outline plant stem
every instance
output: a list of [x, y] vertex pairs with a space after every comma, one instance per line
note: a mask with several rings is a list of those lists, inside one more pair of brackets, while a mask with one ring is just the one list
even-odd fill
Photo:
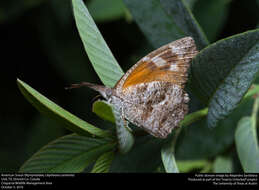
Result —
[[194, 122], [199, 120], [206, 116], [208, 112], [208, 108], [207, 107], [203, 109], [192, 113], [186, 116], [185, 117], [183, 121], [182, 120], [180, 124], [181, 128], [183, 126], [187, 126], [193, 123]]

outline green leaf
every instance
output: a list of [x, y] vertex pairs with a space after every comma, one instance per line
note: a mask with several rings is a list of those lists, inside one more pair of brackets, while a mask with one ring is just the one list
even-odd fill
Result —
[[20, 0], [18, 1], [14, 0], [11, 0], [7, 1], [1, 1], [0, 4], [0, 23], [4, 23], [4, 22], [13, 20], [18, 18], [22, 16], [25, 12], [30, 10], [36, 7], [41, 5], [44, 1], [45, 0]]
[[89, 58], [96, 72], [105, 86], [113, 87], [118, 80], [120, 79], [123, 74], [123, 72], [103, 38], [92, 18], [82, 0], [72, 0], [73, 9], [76, 23], [82, 42], [83, 40], [84, 47]]
[[246, 94], [243, 99], [245, 100], [250, 98], [259, 93], [259, 85], [257, 84], [253, 84], [250, 88]]
[[24, 164], [20, 169], [20, 172], [31, 173], [73, 173], [82, 172], [88, 165], [92, 163], [101, 155], [105, 152], [110, 151], [114, 148], [116, 144], [114, 142], [110, 142], [104, 139], [88, 138], [90, 137], [80, 136], [76, 134], [72, 134], [60, 138], [52, 142], [45, 146], [37, 152], [27, 161]]
[[193, 7], [196, 3], [198, 0], [184, 0], [186, 5], [191, 9], [193, 9]]
[[105, 120], [109, 121], [113, 123], [115, 123], [115, 119], [112, 111], [112, 107], [105, 101], [95, 101], [92, 108], [92, 111], [101, 118]]
[[116, 123], [116, 130], [118, 142], [119, 148], [120, 153], [124, 154], [130, 151], [134, 143], [134, 138], [131, 130], [128, 126], [128, 122], [124, 119], [126, 118], [122, 118], [122, 113], [118, 110], [112, 106], [112, 109], [113, 113]]
[[258, 110], [259, 106], [259, 97], [255, 100], [253, 112], [251, 117], [244, 117], [239, 121], [235, 134], [235, 141], [238, 155], [242, 166], [245, 172], [258, 173], [259, 171], [259, 149], [257, 135], [256, 129], [257, 115]]
[[188, 172], [192, 170], [199, 169], [201, 169], [205, 167], [208, 163], [208, 161], [206, 160], [177, 160], [176, 162], [178, 167], [181, 173], [182, 172]]
[[170, 146], [164, 146], [161, 151], [161, 155], [164, 167], [166, 172], [169, 173], [179, 173], [179, 172], [175, 159], [174, 147]]
[[176, 163], [175, 156], [175, 148], [177, 141], [179, 135], [182, 129], [183, 128], [180, 128], [176, 130], [175, 131], [173, 138], [168, 138], [169, 142], [162, 147], [161, 152], [161, 156], [164, 168], [167, 173], [179, 173], [179, 170]]
[[50, 100], [48, 99], [38, 92], [22, 81], [18, 79], [17, 78], [17, 83], [20, 90], [26, 99], [38, 110], [42, 113], [48, 115], [49, 117], [54, 119], [64, 124], [65, 124], [66, 128], [76, 133], [81, 134], [88, 135], [90, 134], [95, 135], [101, 137], [109, 137], [112, 135], [107, 131], [105, 131], [94, 126], [84, 121], [72, 114], [62, 108]]
[[114, 151], [110, 151], [112, 152], [107, 152], [100, 156], [96, 162], [91, 172], [94, 173], [108, 173], [109, 171], [110, 166], [115, 155]]
[[124, 0], [125, 4], [129, 9], [133, 17], [139, 26], [142, 31], [154, 47], [157, 48], [163, 45], [180, 38], [187, 36], [192, 36], [194, 39], [199, 49], [201, 49], [208, 45], [208, 41], [202, 31], [189, 9], [182, 0], [173, 0], [175, 1], [167, 0], [147, 0], [143, 1], [135, 0]]
[[198, 94], [200, 98], [207, 102], [209, 107], [207, 120], [209, 128], [217, 125], [218, 121], [224, 118], [236, 107], [251, 85], [259, 69], [259, 30], [253, 30], [221, 40], [209, 46], [201, 51], [194, 59], [192, 63], [192, 82], [190, 86], [192, 86], [192, 90]]
[[208, 108], [205, 108], [198, 111], [194, 112], [193, 112], [189, 114], [184, 117], [184, 121], [183, 119], [180, 123], [181, 126], [187, 126], [201, 119], [206, 116], [208, 112]]
[[93, 0], [89, 2], [88, 7], [89, 12], [93, 18], [96, 22], [104, 22], [116, 20], [121, 18], [125, 17], [126, 8], [122, 0], [108, 0], [110, 1], [104, 0]]
[[231, 158], [228, 157], [218, 156], [214, 162], [213, 165], [213, 172], [216, 173], [232, 173], [233, 171], [233, 164]]
[[204, 30], [205, 33], [210, 41], [215, 41], [215, 40], [219, 33], [222, 29], [227, 19], [228, 14], [231, 0], [209, 0], [211, 1], [205, 0], [200, 0], [195, 3], [195, 4], [193, 8], [193, 13], [195, 17], [201, 26]]

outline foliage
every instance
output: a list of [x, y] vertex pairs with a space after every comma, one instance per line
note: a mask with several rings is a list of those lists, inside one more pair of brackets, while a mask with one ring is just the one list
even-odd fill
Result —
[[[235, 142], [237, 153], [244, 172], [259, 172], [257, 129], [258, 98], [253, 102], [254, 97], [259, 94], [259, 86], [255, 83], [259, 68], [259, 29], [248, 31], [221, 39], [210, 45], [205, 33], [192, 13], [195, 8], [189, 0], [148, 0], [144, 1], [132, 0], [123, 0], [116, 9], [99, 16], [94, 15], [98, 20], [122, 18], [130, 11], [132, 18], [137, 24], [153, 48], [157, 48], [162, 45], [185, 36], [193, 36], [200, 51], [192, 62], [188, 87], [190, 91], [192, 101], [198, 105], [195, 112], [189, 113], [181, 123], [181, 128], [175, 131], [165, 140], [157, 139], [146, 134], [142, 134], [136, 127], [122, 121], [112, 106], [102, 101], [98, 101], [93, 104], [93, 112], [100, 117], [111, 123], [113, 127], [102, 129], [80, 119], [51, 101], [19, 79], [16, 81], [23, 95], [36, 109], [61, 123], [74, 133], [57, 139], [45, 146], [37, 152], [21, 167], [20, 172], [81, 172], [87, 167], [94, 165], [91, 172], [154, 172], [160, 170], [167, 172], [187, 172], [191, 171], [210, 172], [233, 172], [233, 160], [227, 151]], [[77, 28], [87, 54], [95, 71], [103, 83], [108, 86], [113, 86], [123, 74], [123, 72], [101, 34], [82, 0], [72, 0], [73, 10]], [[228, 3], [220, 1], [214, 1], [210, 8], [221, 7], [227, 12]], [[218, 16], [215, 31], [222, 27], [224, 14]], [[98, 0], [99, 5], [89, 4], [92, 14], [101, 14], [93, 11], [93, 7], [103, 5], [101, 0]], [[215, 39], [216, 34], [211, 31], [206, 32], [210, 39]], [[215, 11], [201, 13], [200, 17], [204, 18], [207, 14], [215, 15]], [[201, 26], [207, 26], [204, 19]]]
[[254, 103], [253, 111], [251, 116], [249, 117], [245, 117], [241, 118], [238, 124], [235, 134], [235, 140], [238, 154], [243, 168], [245, 172], [250, 172], [250, 173], [254, 172], [254, 173], [258, 172], [259, 168], [259, 152], [256, 127], [258, 109], [259, 107], [259, 98], [257, 97]]

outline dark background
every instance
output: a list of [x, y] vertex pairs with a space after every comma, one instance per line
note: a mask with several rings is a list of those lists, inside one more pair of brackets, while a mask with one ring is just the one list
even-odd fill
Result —
[[[61, 125], [40, 114], [21, 94], [16, 83], [16, 78], [20, 79], [65, 109], [90, 123], [95, 123], [100, 127], [105, 124], [91, 112], [92, 100], [97, 93], [85, 88], [68, 91], [63, 89], [70, 84], [82, 81], [87, 81], [101, 84], [91, 65], [85, 52], [75, 25], [72, 12], [70, 0], [36, 0], [32, 1], [20, 0], [0, 1], [0, 45], [1, 49], [0, 88], [0, 123], [1, 127], [0, 140], [0, 172], [7, 172], [18, 171], [19, 167], [36, 151], [51, 140], [68, 133]], [[259, 22], [259, 11], [258, 2], [254, 0], [230, 0], [224, 10], [217, 10], [220, 15], [224, 11], [220, 27], [213, 33], [213, 18], [207, 17], [203, 15], [206, 5], [205, 0], [196, 0], [192, 8], [194, 15], [208, 36], [211, 42], [245, 31], [256, 28]], [[117, 60], [125, 71], [148, 51], [146, 39], [136, 24], [127, 17], [122, 15], [104, 20], [95, 19], [98, 27]], [[96, 10], [92, 9], [91, 14]]]

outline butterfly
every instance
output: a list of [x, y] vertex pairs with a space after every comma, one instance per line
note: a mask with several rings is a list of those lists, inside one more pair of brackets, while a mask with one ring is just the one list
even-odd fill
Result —
[[158, 48], [141, 59], [126, 72], [120, 79], [112, 89], [108, 87], [85, 82], [78, 84], [72, 84], [70, 88], [75, 88], [83, 86], [86, 86], [97, 91], [111, 104], [120, 112], [122, 118], [142, 128], [150, 134], [159, 138], [166, 138], [176, 126], [177, 128], [180, 122], [188, 112], [189, 95], [183, 90], [188, 77], [188, 68], [193, 57], [195, 57], [198, 52], [194, 40], [190, 37], [185, 37]]

